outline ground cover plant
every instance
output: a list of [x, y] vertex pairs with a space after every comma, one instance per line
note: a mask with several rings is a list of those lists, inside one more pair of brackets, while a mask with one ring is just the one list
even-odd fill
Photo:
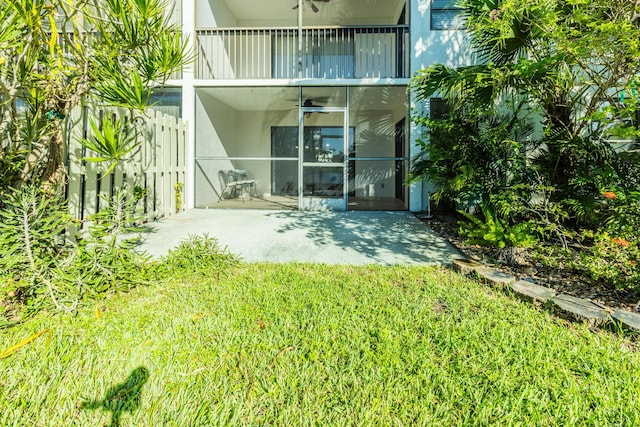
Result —
[[[208, 239], [196, 238], [173, 253], [160, 270], [165, 281], [83, 305], [75, 314], [42, 312], [19, 326], [0, 331], [0, 425], [119, 425], [123, 426], [308, 425], [598, 425], [635, 425], [640, 423], [640, 384], [637, 380], [640, 358], [630, 342], [607, 332], [592, 333], [586, 326], [565, 323], [548, 313], [493, 291], [448, 269], [421, 267], [361, 267], [291, 264], [239, 264], [227, 255], [209, 256], [195, 273], [192, 263], [213, 247]], [[11, 347], [29, 337], [33, 339], [19, 348]]]

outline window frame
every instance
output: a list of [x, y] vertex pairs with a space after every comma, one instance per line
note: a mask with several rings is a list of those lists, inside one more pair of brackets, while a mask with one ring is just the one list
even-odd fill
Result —
[[430, 97], [429, 100], [429, 118], [432, 120], [447, 120], [450, 116], [450, 105], [445, 98], [438, 97]]
[[[430, 30], [435, 31], [460, 30], [464, 29], [464, 24], [463, 19], [459, 17], [460, 12], [464, 9], [456, 5], [456, 0], [431, 0], [430, 15]], [[437, 16], [441, 18], [434, 21], [434, 16]]]

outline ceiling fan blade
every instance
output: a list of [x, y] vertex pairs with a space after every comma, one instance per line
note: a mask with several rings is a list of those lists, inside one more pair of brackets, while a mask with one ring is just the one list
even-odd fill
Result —
[[310, 3], [312, 9], [316, 14], [319, 10], [318, 8], [317, 5], [316, 7], [314, 3]]
[[292, 9], [293, 10], [297, 9], [298, 8], [298, 4], [297, 4], [293, 6]]
[[328, 2], [331, 0], [313, 0], [311, 1], [320, 2]]

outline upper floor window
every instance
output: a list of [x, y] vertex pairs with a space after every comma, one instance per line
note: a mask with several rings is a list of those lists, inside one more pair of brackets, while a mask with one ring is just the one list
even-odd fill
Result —
[[450, 106], [448, 102], [444, 99], [440, 98], [430, 98], [429, 102], [429, 106], [430, 118], [433, 120], [441, 120], [449, 118], [450, 110]]
[[463, 18], [461, 14], [462, 9], [456, 5], [456, 0], [432, 0], [431, 5], [431, 30], [449, 30], [462, 29], [464, 25]]

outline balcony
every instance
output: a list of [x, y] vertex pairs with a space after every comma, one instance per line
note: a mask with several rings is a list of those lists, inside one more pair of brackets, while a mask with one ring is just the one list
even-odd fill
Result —
[[405, 25], [387, 26], [309, 27], [303, 28], [300, 41], [297, 28], [222, 28], [200, 29], [196, 32], [197, 59], [196, 64], [196, 79], [215, 79], [233, 80], [238, 79], [294, 79], [301, 78], [334, 79], [393, 78], [409, 78], [409, 27]]

